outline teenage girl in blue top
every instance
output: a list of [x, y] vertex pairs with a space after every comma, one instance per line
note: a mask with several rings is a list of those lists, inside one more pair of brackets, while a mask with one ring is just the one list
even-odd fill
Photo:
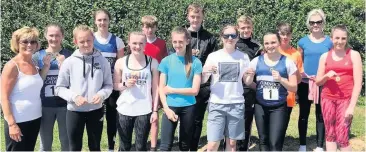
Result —
[[297, 88], [297, 79], [296, 75], [297, 69], [294, 61], [281, 54], [279, 51], [280, 41], [280, 35], [276, 32], [264, 34], [264, 45], [265, 53], [253, 59], [250, 64], [247, 74], [248, 76], [244, 84], [250, 85], [253, 81], [254, 75], [256, 75], [256, 98], [258, 102], [255, 105], [255, 117], [260, 143], [259, 147], [261, 151], [282, 151], [283, 143], [287, 125], [287, 98], [288, 92], [286, 91], [296, 92]]
[[160, 150], [165, 151], [170, 151], [173, 144], [175, 131], [179, 118], [180, 124], [180, 129], [179, 147], [181, 151], [189, 151], [190, 142], [192, 137], [192, 129], [194, 121], [194, 113], [196, 101], [195, 98], [199, 91], [201, 79], [202, 64], [198, 58], [192, 56], [192, 50], [189, 44], [190, 35], [186, 29], [182, 27], [175, 27], [171, 34], [172, 43], [176, 53], [174, 53], [164, 58], [157, 69], [161, 72], [159, 85], [160, 93], [160, 98], [164, 111], [164, 115], [162, 116], [161, 141]]
[[40, 93], [42, 102], [42, 114], [40, 132], [41, 141], [40, 144], [40, 151], [52, 151], [53, 133], [54, 126], [56, 119], [57, 121], [59, 134], [59, 138], [61, 145], [61, 151], [69, 151], [69, 143], [67, 135], [66, 126], [66, 122], [67, 102], [61, 98], [55, 95], [55, 87], [61, 65], [64, 60], [71, 55], [71, 52], [67, 50], [62, 48], [62, 40], [64, 36], [64, 30], [60, 25], [56, 24], [49, 24], [45, 29], [45, 37], [48, 43], [48, 47], [37, 52], [33, 55], [33, 59], [37, 64], [40, 69], [40, 74], [44, 82], [43, 86]]
[[[97, 9], [94, 14], [94, 21], [98, 31], [94, 33], [95, 38], [94, 41], [94, 48], [100, 51], [105, 58], [109, 61], [111, 68], [112, 76], [114, 71], [114, 66], [117, 59], [123, 57], [124, 53], [124, 48], [125, 46], [122, 39], [111, 33], [108, 30], [111, 17], [110, 13], [104, 9]], [[107, 132], [108, 139], [108, 143], [109, 151], [111, 151], [114, 149], [116, 132], [117, 131], [116, 124], [117, 119], [116, 118], [117, 114], [116, 107], [117, 107], [116, 102], [119, 96], [119, 91], [114, 90], [108, 99], [106, 99], [104, 103], [106, 107]]]

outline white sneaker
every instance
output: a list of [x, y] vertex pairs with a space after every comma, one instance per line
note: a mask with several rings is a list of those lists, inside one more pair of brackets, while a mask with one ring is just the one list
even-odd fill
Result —
[[114, 150], [113, 149], [109, 149], [108, 152], [114, 152]]
[[297, 151], [303, 152], [308, 151], [306, 149], [306, 145], [300, 145], [299, 150]]
[[325, 150], [323, 148], [317, 147], [318, 148], [314, 149], [314, 152], [323, 152]]

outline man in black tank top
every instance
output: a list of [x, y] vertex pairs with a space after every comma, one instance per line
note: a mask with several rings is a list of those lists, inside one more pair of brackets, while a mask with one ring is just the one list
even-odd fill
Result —
[[[236, 45], [236, 47], [238, 50], [247, 54], [251, 60], [261, 54], [260, 52], [262, 48], [261, 44], [253, 39], [252, 38], [253, 26], [253, 22], [251, 18], [247, 16], [240, 16], [237, 20], [238, 29], [240, 33], [240, 37]], [[243, 83], [244, 88], [245, 108], [244, 121], [245, 119], [245, 139], [243, 140], [238, 140], [237, 143], [237, 147], [239, 151], [247, 151], [249, 148], [249, 142], [251, 131], [254, 112], [254, 105], [256, 102], [256, 94], [255, 90], [247, 86]]]

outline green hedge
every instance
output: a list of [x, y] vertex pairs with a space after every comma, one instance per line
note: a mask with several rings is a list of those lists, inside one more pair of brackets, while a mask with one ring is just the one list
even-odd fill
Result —
[[[66, 32], [65, 38], [63, 46], [73, 51], [72, 36], [72, 31], [75, 26], [79, 24], [85, 24], [93, 26], [92, 11], [98, 8], [104, 8], [110, 11], [112, 15], [110, 31], [123, 38], [126, 43], [127, 32], [140, 29], [140, 17], [146, 15], [156, 15], [160, 21], [159, 24], [158, 36], [169, 41], [169, 34], [171, 29], [175, 26], [179, 26], [187, 24], [185, 12], [185, 8], [194, 1], [190, 0], [136, 0], [132, 1], [128, 0], [24, 0], [20, 1], [10, 0], [1, 0], [1, 56], [2, 65], [15, 54], [11, 54], [9, 42], [12, 32], [23, 26], [34, 26], [40, 29], [43, 35], [43, 27], [51, 22], [59, 22], [65, 28]], [[274, 0], [201, 0], [197, 2], [205, 6], [206, 12], [204, 25], [207, 29], [217, 35], [222, 25], [229, 23], [235, 23], [237, 17], [244, 14], [252, 16], [255, 22], [254, 35], [256, 39], [261, 40], [263, 33], [275, 27], [278, 22], [283, 21], [289, 22], [293, 27], [293, 45], [296, 46], [296, 42], [303, 36], [308, 33], [305, 23], [307, 13], [314, 8], [319, 8], [323, 9], [327, 16], [327, 24], [325, 29], [325, 33], [329, 34], [331, 27], [341, 23], [348, 25], [350, 32], [350, 43], [353, 48], [363, 53], [365, 50], [365, 9], [362, 0]], [[44, 39], [42, 37], [42, 46], [47, 47]]]

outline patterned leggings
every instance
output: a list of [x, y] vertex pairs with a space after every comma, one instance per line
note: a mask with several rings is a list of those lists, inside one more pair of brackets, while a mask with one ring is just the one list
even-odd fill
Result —
[[119, 151], [130, 151], [132, 147], [132, 137], [133, 129], [135, 132], [135, 148], [137, 148], [132, 150], [136, 151], [147, 151], [147, 145], [148, 137], [151, 125], [150, 122], [151, 113], [145, 115], [135, 116], [129, 116], [123, 115], [119, 113], [119, 121], [120, 127], [116, 127], [118, 128], [118, 132], [120, 136], [120, 146]]
[[338, 145], [342, 148], [349, 146], [349, 135], [350, 131], [351, 123], [352, 120], [346, 120], [345, 117], [345, 113], [350, 103], [350, 99], [334, 100], [330, 99], [322, 98], [321, 103], [322, 110], [324, 122], [325, 123], [326, 141], [329, 142], [337, 142]]

